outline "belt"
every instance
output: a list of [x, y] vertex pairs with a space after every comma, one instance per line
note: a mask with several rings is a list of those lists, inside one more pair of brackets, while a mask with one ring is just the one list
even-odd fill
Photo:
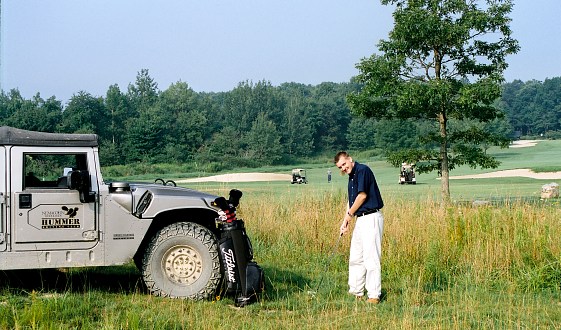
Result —
[[355, 214], [357, 215], [355, 216], [360, 217], [370, 214], [375, 213], [379, 211], [379, 209], [373, 209], [360, 213]]

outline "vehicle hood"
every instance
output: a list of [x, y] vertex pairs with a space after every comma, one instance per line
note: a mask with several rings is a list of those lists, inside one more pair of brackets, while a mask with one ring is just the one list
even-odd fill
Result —
[[219, 210], [211, 204], [218, 196], [183, 187], [166, 186], [155, 184], [140, 184], [132, 183], [131, 186], [133, 212], [137, 216], [143, 218], [150, 218], [155, 217], [158, 213], [172, 210], [189, 208], [210, 209], [216, 212]]
[[174, 197], [175, 196], [180, 197], [197, 198], [208, 199], [212, 201], [218, 197], [218, 196], [188, 188], [180, 187], [169, 186], [165, 186], [157, 184], [130, 183], [131, 191], [143, 190], [141, 191], [150, 190], [154, 195]]

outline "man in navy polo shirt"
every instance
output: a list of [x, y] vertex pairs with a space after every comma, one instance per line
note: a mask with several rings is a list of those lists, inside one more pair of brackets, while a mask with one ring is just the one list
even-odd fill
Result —
[[333, 160], [338, 168], [349, 176], [348, 187], [349, 202], [345, 216], [340, 228], [340, 236], [348, 231], [349, 222], [356, 216], [356, 223], [352, 234], [349, 261], [349, 292], [361, 300], [366, 289], [368, 297], [367, 302], [376, 304], [380, 302], [381, 290], [381, 242], [383, 230], [383, 216], [381, 212], [383, 201], [374, 175], [371, 169], [367, 166], [354, 161], [346, 151], [340, 151]]

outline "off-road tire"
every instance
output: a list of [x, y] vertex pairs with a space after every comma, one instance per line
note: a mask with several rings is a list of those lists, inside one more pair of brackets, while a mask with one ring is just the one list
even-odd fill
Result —
[[171, 224], [158, 231], [146, 248], [146, 252], [142, 261], [142, 276], [149, 291], [154, 295], [166, 297], [199, 300], [212, 298], [216, 291], [221, 279], [221, 270], [217, 240], [215, 236], [209, 229], [193, 223], [185, 222]]

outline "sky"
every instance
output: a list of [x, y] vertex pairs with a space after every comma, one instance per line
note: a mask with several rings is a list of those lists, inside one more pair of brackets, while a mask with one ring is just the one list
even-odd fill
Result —
[[[0, 88], [6, 92], [16, 87], [26, 99], [38, 94], [45, 99], [53, 96], [65, 103], [81, 90], [96, 96], [105, 96], [109, 86], [116, 83], [124, 93], [142, 69], [147, 69], [161, 91], [180, 80], [198, 92], [216, 92], [233, 90], [241, 81], [255, 82], [265, 80], [276, 86], [288, 82], [316, 85], [323, 82], [347, 82], [359, 72], [355, 66], [360, 60], [377, 52], [377, 42], [386, 38], [393, 26], [392, 7], [382, 6], [378, 0], [161, 0], [0, 0], [1, 9], [0, 62]], [[506, 81], [521, 80], [542, 80], [561, 76], [561, 25], [557, 19], [561, 14], [561, 0], [515, 0], [511, 28], [521, 47], [520, 52], [507, 58], [510, 66], [505, 73]]]

